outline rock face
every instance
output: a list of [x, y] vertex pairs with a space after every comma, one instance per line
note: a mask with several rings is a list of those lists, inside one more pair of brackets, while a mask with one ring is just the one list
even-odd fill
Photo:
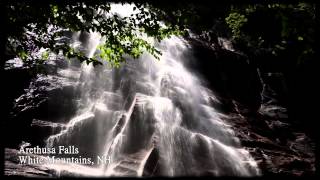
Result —
[[193, 53], [198, 63], [192, 66], [196, 66], [194, 69], [198, 70], [209, 82], [211, 88], [215, 93], [224, 106], [225, 110], [231, 110], [234, 105], [241, 106], [242, 110], [241, 112], [244, 113], [251, 111], [255, 112], [255, 111], [259, 109], [261, 101], [261, 97], [260, 93], [262, 89], [262, 87], [257, 70], [254, 66], [250, 64], [247, 57], [238, 53], [229, 50], [223, 49], [214, 49], [206, 44], [203, 41], [191, 39], [191, 44], [193, 48]]
[[223, 49], [213, 49], [206, 44], [198, 40], [193, 40], [193, 44], [196, 56], [199, 61], [199, 68], [204, 76], [212, 86], [221, 102], [220, 104], [214, 104], [218, 109], [223, 110], [232, 118], [224, 118], [230, 124], [241, 141], [243, 146], [248, 149], [258, 163], [263, 175], [315, 175], [315, 141], [309, 137], [304, 128], [297, 126], [297, 120], [294, 114], [300, 114], [291, 111], [290, 116], [288, 110], [290, 106], [292, 96], [289, 92], [287, 80], [284, 74], [275, 70], [267, 66], [269, 64], [264, 60], [265, 65], [260, 63], [261, 70], [257, 70], [255, 66], [250, 65], [245, 56]]
[[245, 117], [235, 114], [233, 118], [227, 120], [233, 127], [237, 135], [241, 140], [243, 146], [249, 149], [250, 152], [258, 163], [263, 175], [314, 175], [315, 171], [315, 143], [300, 130], [293, 127], [282, 118], [282, 119], [275, 116], [269, 116], [270, 113], [268, 109], [261, 109], [258, 114]]
[[[30, 76], [24, 77], [21, 81], [25, 83], [29, 83], [29, 85], [24, 85], [24, 94], [22, 90], [19, 93], [9, 92], [8, 101], [15, 102], [11, 106], [12, 108], [7, 110], [8, 115], [5, 122], [5, 126], [10, 129], [15, 131], [8, 131], [11, 138], [6, 141], [6, 146], [11, 147], [16, 147], [21, 141], [22, 137], [28, 138], [25, 140], [30, 140], [43, 139], [41, 138], [31, 138], [38, 136], [37, 130], [35, 130], [37, 119], [44, 120], [49, 122], [65, 122], [72, 116], [76, 108], [75, 103], [75, 98], [78, 94], [75, 90], [76, 84], [73, 82], [66, 79], [62, 73], [58, 73], [56, 67], [59, 65], [62, 69], [66, 67], [65, 63], [65, 60], [55, 60], [46, 65], [47, 71], [50, 74], [39, 74], [34, 77]], [[16, 72], [20, 69], [16, 69], [15, 75], [19, 81], [19, 75], [23, 76], [24, 71], [31, 72], [26, 69], [21, 69], [20, 72]], [[32, 142], [36, 144], [40, 144], [44, 142]], [[77, 75], [76, 71], [71, 75]], [[13, 85], [9, 88], [15, 89]]]
[[53, 171], [48, 168], [42, 166], [34, 165], [23, 165], [19, 164], [19, 161], [17, 157], [18, 151], [14, 149], [10, 149], [8, 148], [6, 149], [5, 150], [5, 168], [6, 166], [4, 173], [7, 176], [11, 176], [35, 178], [40, 178], [57, 177]]

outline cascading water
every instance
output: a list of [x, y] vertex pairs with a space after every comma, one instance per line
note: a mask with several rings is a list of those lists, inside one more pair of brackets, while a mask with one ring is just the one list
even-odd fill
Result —
[[[80, 155], [93, 157], [100, 156], [108, 157], [110, 163], [91, 166], [79, 165], [49, 165], [57, 170], [62, 170], [85, 175], [108, 176], [131, 176], [154, 175], [168, 176], [209, 175], [247, 176], [258, 175], [259, 171], [255, 162], [246, 150], [242, 149], [238, 140], [228, 125], [220, 119], [222, 115], [210, 106], [210, 101], [215, 100], [213, 93], [202, 85], [203, 84], [197, 76], [185, 67], [188, 61], [192, 61], [192, 50], [182, 38], [173, 37], [156, 45], [162, 50], [163, 54], [159, 62], [147, 53], [137, 60], [127, 58], [127, 63], [120, 68], [94, 67], [84, 64], [80, 67], [71, 63], [68, 69], [60, 70], [60, 74], [70, 79], [78, 73], [77, 87], [78, 109], [77, 114], [69, 121], [61, 132], [50, 136], [47, 140], [47, 147], [55, 147], [59, 145], [74, 145], [79, 148]], [[100, 40], [99, 34], [91, 33], [80, 45], [88, 56], [92, 56]], [[74, 36], [74, 40], [80, 37]]]
[[[222, 115], [210, 106], [210, 102], [216, 100], [212, 92], [205, 87], [204, 81], [188, 69], [187, 64], [192, 60], [192, 50], [182, 38], [173, 37], [155, 45], [163, 52], [159, 61], [147, 53], [137, 60], [127, 58], [127, 63], [123, 65], [119, 69], [102, 66], [93, 67], [93, 65], [79, 64], [77, 60], [69, 62], [69, 68], [62, 68], [58, 70], [58, 75], [69, 81], [76, 81], [77, 86], [75, 98], [77, 102], [77, 113], [63, 127], [59, 133], [51, 135], [46, 141], [48, 147], [66, 146], [73, 145], [79, 148], [79, 157], [91, 157], [96, 164], [85, 165], [57, 163], [44, 165], [61, 173], [65, 172], [87, 176], [189, 176], [209, 175], [222, 176], [247, 176], [258, 175], [259, 171], [255, 162], [247, 151], [241, 148], [239, 141], [229, 126], [221, 119]], [[101, 40], [100, 34], [95, 33], [74, 33], [72, 45], [82, 51], [89, 57], [99, 53], [96, 49]], [[108, 158], [108, 163], [96, 163], [97, 157], [104, 157]], [[113, 10], [122, 11], [120, 6], [114, 5]]]

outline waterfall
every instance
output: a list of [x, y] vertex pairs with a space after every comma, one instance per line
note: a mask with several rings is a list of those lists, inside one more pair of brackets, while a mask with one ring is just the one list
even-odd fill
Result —
[[[95, 66], [80, 63], [75, 59], [70, 62], [68, 68], [62, 68], [58, 69], [58, 75], [77, 84], [74, 98], [76, 102], [77, 112], [63, 127], [59, 133], [51, 135], [46, 141], [47, 147], [56, 147], [62, 145], [66, 147], [71, 145], [79, 148], [79, 157], [91, 157], [95, 163], [89, 165], [69, 164], [58, 163], [54, 164], [47, 164], [46, 166], [54, 169], [59, 173], [70, 173], [85, 176], [197, 176], [205, 175], [224, 176], [250, 176], [259, 175], [259, 170], [256, 163], [247, 151], [243, 148], [229, 125], [221, 119], [228, 117], [218, 112], [210, 105], [212, 101], [217, 101], [212, 91], [206, 87], [205, 80], [192, 71], [188, 64], [195, 64], [192, 54], [192, 49], [185, 40], [179, 37], [174, 36], [169, 39], [165, 40], [160, 43], [154, 42], [154, 45], [162, 51], [161, 59], [157, 60], [149, 54], [144, 54], [138, 59], [126, 58], [126, 63], [119, 68], [110, 68], [106, 66]], [[104, 39], [97, 33], [79, 33], [73, 33], [71, 45], [91, 57], [98, 52], [97, 47]], [[121, 16], [128, 14], [121, 6], [114, 5], [115, 13]], [[108, 163], [97, 163], [97, 157], [108, 157]], [[59, 155], [63, 157], [68, 155]]]
[[[92, 67], [92, 65], [70, 63], [69, 67], [57, 72], [69, 79], [76, 77], [78, 94], [76, 95], [78, 111], [61, 132], [50, 136], [46, 141], [48, 147], [55, 147], [59, 145], [72, 145], [79, 147], [80, 155], [84, 157], [88, 156], [94, 159], [98, 156], [110, 158], [110, 163], [91, 166], [79, 165], [49, 165], [59, 171], [67, 171], [84, 175], [109, 176], [135, 176], [150, 175], [173, 176], [198, 176], [202, 175], [229, 176], [247, 176], [258, 175], [259, 171], [255, 162], [247, 151], [241, 147], [240, 143], [227, 123], [222, 120], [223, 115], [210, 106], [210, 101], [217, 101], [212, 92], [204, 86], [205, 80], [199, 77], [188, 68], [187, 64], [192, 60], [192, 49], [181, 37], [173, 37], [155, 45], [163, 52], [159, 61], [147, 53], [138, 59], [131, 59], [127, 56], [127, 63], [118, 68], [109, 68], [105, 66]], [[91, 56], [95, 53], [100, 53], [95, 49], [99, 43], [100, 37], [97, 33], [91, 33], [82, 38], [78, 34], [73, 37], [87, 56]]]

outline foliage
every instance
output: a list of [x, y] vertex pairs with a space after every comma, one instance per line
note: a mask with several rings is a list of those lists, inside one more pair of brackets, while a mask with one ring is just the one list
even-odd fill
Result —
[[237, 12], [231, 12], [227, 18], [226, 16], [226, 22], [230, 28], [233, 34], [233, 38], [236, 39], [240, 38], [241, 36], [241, 30], [240, 30], [243, 26], [248, 20], [245, 16], [246, 15], [241, 14]]
[[[77, 2], [69, 1], [51, 1], [44, 3], [29, 1], [11, 1], [6, 4], [8, 18], [7, 27], [10, 31], [7, 32], [8, 40], [6, 52], [8, 56], [18, 56], [28, 64], [41, 63], [53, 52], [57, 54], [61, 53], [68, 58], [77, 58], [88, 63], [101, 64], [99, 58], [108, 61], [110, 65], [118, 67], [125, 62], [124, 55], [128, 55], [137, 59], [142, 53], [146, 51], [158, 58], [162, 53], [147, 40], [149, 36], [159, 41], [172, 35], [185, 35], [188, 29], [197, 34], [203, 34], [203, 32], [213, 32], [211, 39], [215, 39], [219, 36], [226, 35], [223, 25], [229, 28], [235, 43], [244, 53], [256, 53], [264, 49], [276, 56], [287, 54], [298, 57], [298, 62], [314, 55], [315, 35], [315, 5], [307, 3], [285, 4], [273, 3], [236, 5], [219, 3], [214, 5], [204, 1], [200, 3], [190, 2], [186, 3], [174, 2], [169, 4], [156, 1], [149, 3], [142, 1], [136, 1], [132, 7], [134, 12], [131, 16], [123, 17], [116, 15], [111, 15], [111, 3], [103, 0]], [[64, 38], [65, 31], [84, 31], [88, 32], [97, 31], [107, 40], [98, 47], [100, 54], [89, 58], [79, 51], [69, 46], [69, 40]]]
[[[30, 1], [11, 1], [6, 4], [6, 8], [8, 16], [7, 25], [7, 29], [11, 29], [7, 33], [7, 38], [6, 55], [10, 57], [18, 56], [28, 65], [41, 63], [49, 57], [49, 53], [53, 52], [57, 54], [61, 53], [68, 58], [77, 58], [82, 62], [97, 64], [101, 64], [99, 58], [108, 61], [110, 65], [118, 67], [121, 63], [125, 62], [123, 55], [127, 54], [137, 59], [145, 50], [157, 58], [161, 55], [161, 52], [157, 49], [142, 36], [153, 37], [159, 41], [174, 34], [182, 34], [184, 28], [177, 26], [172, 26], [167, 23], [165, 27], [161, 24], [163, 19], [155, 13], [161, 13], [163, 10], [150, 11], [151, 7], [153, 10], [157, 9], [144, 2], [133, 5], [134, 13], [127, 17], [122, 17], [116, 14], [112, 15], [111, 8], [111, 2], [100, 0], [93, 1], [76, 2], [70, 1], [50, 1], [50, 3], [42, 3]], [[97, 48], [102, 52], [99, 56], [87, 57], [81, 52], [68, 45], [70, 41], [64, 37], [67, 31], [75, 32], [79, 31], [94, 32], [98, 32], [107, 40]], [[39, 56], [39, 52], [46, 50]]]
[[292, 56], [298, 57], [297, 63], [299, 64], [302, 60], [314, 55], [315, 35], [315, 5], [306, 3], [286, 4], [273, 3], [271, 4], [249, 4], [231, 8], [230, 14], [225, 19], [225, 20], [233, 35], [235, 42], [239, 44], [244, 44], [244, 46], [257, 51], [262, 50], [270, 51], [274, 56], [278, 56], [292, 54]]

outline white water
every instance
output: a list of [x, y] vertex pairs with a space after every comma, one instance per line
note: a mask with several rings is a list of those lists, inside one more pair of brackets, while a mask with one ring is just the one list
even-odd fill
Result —
[[[210, 101], [217, 101], [212, 92], [204, 86], [204, 81], [185, 67], [192, 59], [192, 50], [182, 38], [173, 37], [155, 45], [163, 52], [160, 62], [147, 53], [137, 60], [127, 58], [127, 63], [117, 69], [82, 64], [80, 68], [76, 63], [70, 63], [69, 68], [59, 70], [58, 75], [77, 83], [77, 93], [76, 97], [78, 110], [74, 117], [69, 120], [62, 131], [49, 137], [46, 142], [48, 147], [56, 147], [60, 145], [73, 145], [79, 148], [80, 153], [75, 156], [90, 157], [96, 162], [96, 156], [105, 156], [110, 158], [111, 163], [103, 164], [86, 165], [57, 163], [44, 165], [62, 175], [69, 174], [84, 176], [135, 176], [150, 175], [173, 176], [223, 175], [232, 176], [251, 176], [258, 175], [259, 171], [255, 162], [247, 151], [243, 149], [230, 127], [221, 119], [223, 115], [210, 106]], [[91, 33], [84, 36], [79, 33], [74, 33], [72, 46], [84, 51], [88, 57], [93, 56], [100, 41], [103, 41], [98, 33]], [[115, 5], [112, 9], [122, 17], [128, 14], [122, 7]]]
[[[56, 147], [60, 145], [74, 145], [79, 148], [82, 157], [90, 156], [96, 161], [96, 156], [106, 156], [111, 158], [111, 164], [89, 166], [72, 164], [51, 164], [45, 165], [59, 172], [65, 172], [87, 176], [142, 176], [145, 171], [151, 174], [166, 176], [187, 176], [208, 175], [247, 176], [258, 175], [259, 171], [255, 162], [247, 151], [241, 148], [239, 141], [235, 136], [229, 125], [221, 119], [222, 115], [210, 106], [210, 100], [216, 100], [212, 92], [206, 88], [197, 76], [187, 69], [185, 65], [192, 60], [192, 50], [183, 39], [173, 37], [157, 45], [162, 50], [163, 54], [159, 62], [150, 55], [145, 54], [138, 60], [127, 59], [127, 63], [119, 69], [109, 69], [105, 67], [94, 67], [83, 64], [80, 69], [72, 65], [67, 69], [59, 71], [60, 75], [64, 76], [70, 79], [77, 77], [78, 91], [78, 112], [60, 133], [50, 136], [47, 140], [48, 147]], [[81, 45], [82, 49], [89, 57], [94, 54], [100, 38], [97, 34], [91, 33]], [[153, 151], [157, 153], [156, 166], [148, 170], [146, 166]], [[74, 76], [78, 72], [81, 76]], [[75, 40], [80, 36], [74, 36]]]

